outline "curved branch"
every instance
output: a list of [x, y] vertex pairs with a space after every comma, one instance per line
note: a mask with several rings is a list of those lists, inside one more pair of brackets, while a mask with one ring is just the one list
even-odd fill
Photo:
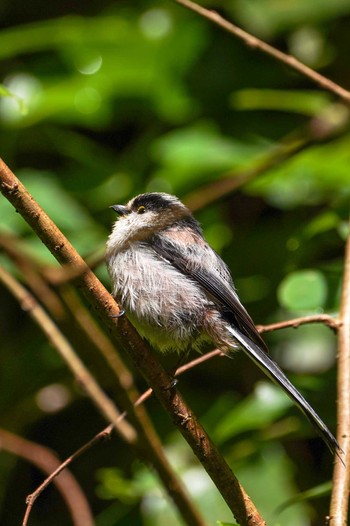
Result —
[[[59, 460], [53, 452], [46, 447], [25, 439], [0, 428], [0, 444], [1, 448], [28, 461], [45, 473], [50, 473], [61, 464]], [[67, 470], [61, 477], [55, 480], [56, 485], [68, 507], [75, 526], [94, 526], [94, 520], [88, 502], [73, 475]], [[27, 523], [23, 522], [23, 526]]]

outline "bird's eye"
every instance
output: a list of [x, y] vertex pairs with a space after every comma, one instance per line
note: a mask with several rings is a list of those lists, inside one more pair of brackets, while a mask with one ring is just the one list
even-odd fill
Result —
[[142, 205], [138, 207], [137, 212], [138, 214], [142, 214], [146, 211], [145, 206]]

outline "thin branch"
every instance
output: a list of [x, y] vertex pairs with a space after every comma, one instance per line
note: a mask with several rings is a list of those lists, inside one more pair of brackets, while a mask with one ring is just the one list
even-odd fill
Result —
[[[0, 448], [28, 461], [45, 473], [50, 473], [60, 465], [60, 461], [54, 453], [46, 447], [20, 437], [7, 431], [0, 429]], [[71, 514], [73, 524], [76, 526], [94, 526], [94, 520], [88, 502], [74, 476], [68, 470], [54, 481], [65, 502]], [[26, 526], [27, 521], [23, 521], [23, 526]], [[30, 517], [28, 512], [27, 517]]]
[[[33, 493], [27, 497], [28, 507], [32, 507], [35, 501], [40, 495], [55, 478], [65, 469], [80, 456], [88, 451], [103, 440], [110, 438], [114, 428], [113, 424], [110, 424], [68, 457], [53, 471]], [[201, 363], [219, 355], [224, 357], [224, 355], [220, 350], [216, 349], [191, 361], [177, 369], [174, 376], [178, 376], [191, 369]], [[141, 395], [135, 403], [135, 407], [143, 403], [149, 398], [150, 398], [153, 392], [152, 388], [149, 388]], [[127, 415], [125, 411], [120, 417], [124, 419]], [[24, 521], [22, 526], [27, 526]]]
[[244, 42], [248, 46], [252, 48], [257, 49], [293, 69], [314, 82], [320, 87], [336, 95], [348, 103], [350, 102], [350, 92], [317, 72], [304, 64], [291, 55], [286, 54], [231, 23], [217, 13], [207, 9], [189, 0], [174, 0], [179, 4], [193, 11], [229, 32]]
[[228, 171], [215, 180], [202, 186], [188, 194], [183, 201], [193, 213], [199, 210], [243, 186], [277, 165], [292, 157], [297, 153], [303, 150], [308, 144], [308, 140], [303, 137], [290, 137], [274, 146], [257, 160], [252, 167], [244, 168], [240, 170]]
[[[110, 315], [118, 315], [120, 311], [113, 299], [96, 277], [86, 265], [72, 246], [1, 159], [0, 162], [0, 190], [33, 229], [57, 259], [63, 264], [72, 263], [84, 269], [83, 274], [77, 278], [77, 282], [104, 322], [109, 327], [114, 338], [130, 355], [135, 365], [146, 379], [182, 434], [188, 442], [219, 490], [238, 522], [243, 526], [259, 526], [265, 523], [249, 497], [192, 412], [178, 392], [172, 387], [172, 380], [165, 372], [143, 341], [128, 321], [123, 318], [114, 318]], [[174, 480], [171, 468], [164, 462], [158, 462], [161, 451], [148, 447], [150, 442], [146, 435], [143, 454], [156, 468], [162, 481], [181, 511], [188, 524], [203, 524], [203, 520], [199, 517], [195, 510], [185, 503], [186, 492], [181, 491], [181, 485], [169, 486], [170, 474]], [[133, 415], [136, 411], [130, 402], [126, 409], [129, 415]], [[132, 421], [138, 431], [143, 422], [141, 413], [141, 422]], [[139, 417], [141, 406], [136, 409]]]
[[136, 440], [136, 432], [131, 425], [120, 418], [121, 414], [115, 406], [113, 402], [107, 397], [94, 378], [77, 355], [68, 341], [37, 301], [13, 276], [0, 266], [0, 280], [16, 298], [19, 302], [23, 310], [27, 311], [30, 316], [38, 325], [73, 373], [78, 383], [80, 384], [108, 421], [113, 423], [117, 431], [127, 443], [134, 444]]
[[239, 188], [292, 158], [297, 154], [316, 144], [329, 141], [346, 129], [349, 121], [349, 114], [337, 122], [328, 117], [327, 109], [319, 116], [311, 118], [307, 124], [297, 131], [290, 133], [279, 141], [279, 143], [274, 145], [261, 155], [247, 167], [241, 169], [231, 170], [223, 174], [214, 181], [212, 181], [196, 189], [187, 195], [184, 200], [185, 204], [194, 212], [199, 210], [223, 197], [233, 192]]
[[[111, 433], [114, 428], [113, 424], [110, 425], [93, 437], [90, 441], [85, 444], [64, 461], [57, 466], [37, 489], [26, 498], [27, 507], [23, 521], [22, 526], [27, 526], [28, 520], [33, 506], [36, 500], [51, 482], [55, 482], [59, 474], [69, 466], [73, 461], [100, 442], [110, 437]], [[81, 526], [88, 526], [90, 523], [82, 521]], [[75, 503], [80, 513], [79, 506]], [[61, 478], [57, 479], [61, 481]]]
[[62, 320], [65, 316], [65, 310], [63, 305], [57, 294], [52, 290], [45, 280], [39, 273], [39, 265], [21, 246], [20, 240], [14, 235], [3, 232], [0, 232], [0, 245], [14, 263], [19, 269], [25, 278], [31, 289], [41, 302], [54, 317], [56, 319]]
[[339, 329], [338, 352], [338, 398], [337, 438], [340, 445], [344, 452], [343, 460], [346, 467], [336, 457], [333, 478], [333, 488], [331, 501], [329, 525], [334, 526], [346, 526], [348, 517], [350, 474], [350, 236], [349, 234], [346, 245], [344, 273], [343, 277], [342, 298], [340, 312], [340, 317], [341, 325]]
[[341, 323], [338, 319], [326, 314], [316, 314], [282, 321], [267, 325], [258, 325], [257, 327], [260, 333], [270, 332], [286, 328], [296, 328], [302, 325], [309, 324], [317, 323], [321, 323], [329, 327], [333, 330], [337, 331], [341, 328]]

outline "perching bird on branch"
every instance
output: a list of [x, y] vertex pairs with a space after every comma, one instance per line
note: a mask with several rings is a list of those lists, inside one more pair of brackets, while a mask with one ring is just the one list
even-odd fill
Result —
[[341, 450], [335, 438], [318, 415], [288, 379], [280, 368], [268, 355], [266, 346], [249, 315], [238, 298], [228, 267], [204, 239], [200, 226], [188, 209], [177, 197], [163, 193], [146, 193], [135, 197], [125, 205], [112, 206], [119, 216], [108, 239], [106, 257], [113, 288], [113, 294], [120, 302], [128, 317], [140, 334], [156, 348], [163, 352], [172, 351], [183, 352], [193, 348], [199, 350], [206, 343], [211, 342], [227, 355], [237, 349], [242, 349], [265, 373], [272, 381], [279, 385], [298, 406], [306, 416], [332, 452], [338, 454]]

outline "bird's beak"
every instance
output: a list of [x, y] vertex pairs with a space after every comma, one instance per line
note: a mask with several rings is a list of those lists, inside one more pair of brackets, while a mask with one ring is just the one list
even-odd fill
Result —
[[123, 216], [128, 214], [129, 212], [129, 211], [126, 206], [122, 205], [113, 205], [109, 207], [112, 208], [118, 215]]

